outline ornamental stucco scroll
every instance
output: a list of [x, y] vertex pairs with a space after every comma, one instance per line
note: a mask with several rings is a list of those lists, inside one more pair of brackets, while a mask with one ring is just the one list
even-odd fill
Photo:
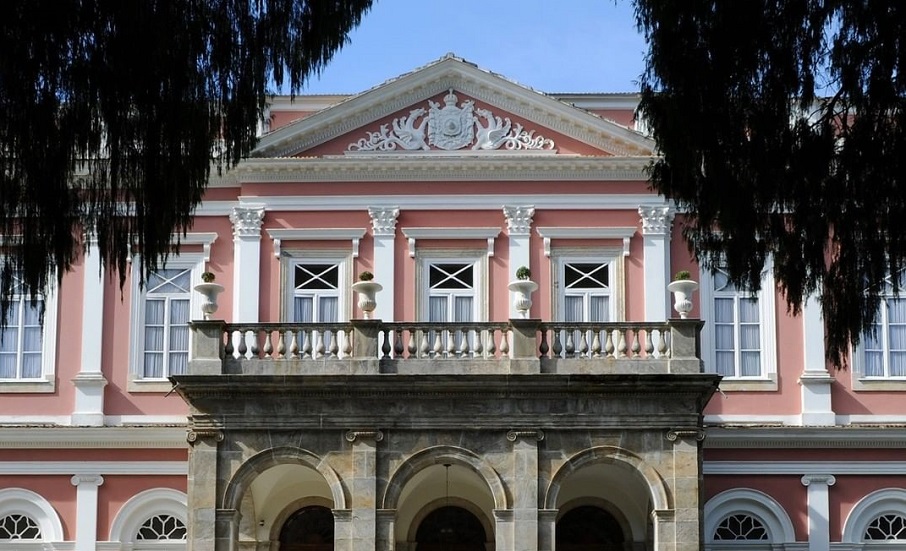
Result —
[[387, 152], [399, 150], [409, 151], [438, 149], [450, 151], [470, 147], [474, 151], [505, 150], [554, 150], [554, 140], [535, 134], [535, 130], [527, 130], [519, 123], [513, 123], [509, 118], [497, 116], [487, 109], [476, 108], [472, 100], [466, 100], [458, 105], [458, 98], [451, 89], [443, 100], [443, 106], [432, 100], [428, 100], [428, 108], [421, 107], [411, 110], [409, 115], [396, 118], [389, 124], [383, 124], [377, 132], [367, 132], [366, 137], [348, 145], [347, 152]]

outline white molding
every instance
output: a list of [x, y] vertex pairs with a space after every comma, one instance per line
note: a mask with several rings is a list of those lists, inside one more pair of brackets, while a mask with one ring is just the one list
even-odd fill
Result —
[[837, 424], [844, 425], [870, 425], [885, 424], [906, 425], [906, 415], [885, 415], [869, 414], [865, 415], [855, 414], [850, 415], [836, 415]]
[[[906, 490], [899, 488], [884, 488], [870, 493], [862, 498], [850, 511], [843, 526], [842, 542], [854, 544], [863, 544], [862, 537], [868, 524], [877, 517], [884, 514], [894, 514], [902, 517], [906, 508]], [[888, 548], [889, 544], [882, 547]], [[878, 545], [879, 549], [882, 545]]]
[[703, 466], [703, 474], [710, 475], [818, 475], [822, 476], [835, 475], [906, 475], [906, 461], [843, 461], [837, 458], [824, 462], [802, 461], [704, 461]]
[[840, 448], [845, 449], [906, 449], [906, 433], [901, 425], [888, 427], [804, 427], [788, 426], [764, 427], [762, 422], [761, 426], [708, 427], [704, 444], [706, 448], [768, 449], [766, 448], [788, 449]]
[[46, 427], [26, 426], [13, 428], [9, 427], [0, 427], [0, 449], [84, 449], [88, 448], [131, 449], [183, 449], [187, 448], [186, 437], [186, 426], [177, 427]]
[[21, 476], [61, 475], [72, 476], [113, 475], [188, 475], [188, 463], [184, 461], [14, 461], [0, 463], [0, 475]]
[[[218, 234], [215, 232], [189, 232], [184, 235], [174, 234], [171, 238], [172, 243], [178, 242], [182, 245], [201, 245], [203, 248], [203, 258], [205, 263], [210, 262], [211, 248], [212, 244], [217, 240]], [[225, 212], [224, 214], [229, 214]]]
[[408, 240], [408, 248], [409, 256], [414, 258], [416, 254], [416, 240], [421, 239], [446, 240], [457, 240], [484, 239], [487, 243], [487, 256], [491, 258], [494, 254], [494, 245], [495, 239], [502, 231], [500, 227], [408, 227], [401, 230], [403, 234]]
[[[636, 234], [637, 228], [635, 227], [537, 227], [536, 230], [539, 236], [543, 238], [544, 250], [545, 256], [551, 257], [551, 239], [620, 239], [623, 243], [622, 253], [624, 257], [629, 256], [629, 249], [631, 237]], [[584, 208], [590, 208], [587, 204]]]
[[43, 542], [55, 542], [63, 540], [63, 530], [61, 521], [57, 513], [49, 501], [42, 496], [30, 490], [19, 488], [5, 488], [0, 490], [0, 519], [10, 514], [23, 514], [31, 518], [39, 525]]
[[[604, 157], [557, 155], [534, 156], [516, 155], [481, 155], [477, 156], [398, 154], [394, 155], [365, 155], [266, 159], [259, 158], [247, 159], [221, 176], [211, 176], [208, 183], [210, 188], [234, 188], [246, 184], [270, 183], [333, 182], [440, 182], [482, 180], [505, 181], [543, 181], [554, 182], [577, 181], [604, 182], [649, 181], [646, 170], [653, 157]], [[651, 193], [646, 197], [657, 202], [658, 195]], [[644, 201], [635, 203], [635, 208]]]
[[366, 233], [366, 229], [362, 228], [274, 228], [276, 229], [265, 229], [274, 242], [274, 253], [276, 257], [280, 258], [282, 241], [296, 240], [301, 241], [313, 241], [317, 240], [332, 241], [352, 241], [352, 257], [357, 258], [359, 254], [359, 243]]

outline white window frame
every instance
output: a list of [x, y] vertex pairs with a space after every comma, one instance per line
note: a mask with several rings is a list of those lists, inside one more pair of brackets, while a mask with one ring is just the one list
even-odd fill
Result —
[[608, 264], [608, 274], [610, 298], [609, 305], [609, 322], [619, 322], [625, 320], [625, 271], [623, 249], [615, 247], [601, 247], [599, 248], [553, 248], [551, 254], [551, 275], [553, 299], [553, 311], [554, 319], [564, 322], [565, 314], [565, 308], [566, 290], [564, 281], [566, 264], [581, 263], [593, 263]]
[[[866, 369], [864, 334], [859, 343], [852, 351], [852, 367], [853, 389], [859, 391], [898, 391], [906, 390], [906, 376], [892, 376], [888, 375], [878, 376], [865, 376]], [[884, 347], [883, 361], [885, 374], [889, 372], [888, 319], [887, 298], [906, 299], [906, 289], [901, 288], [899, 297], [887, 292], [883, 295], [879, 311], [880, 336]], [[902, 271], [901, 282], [906, 283], [906, 270]]]
[[[147, 286], [139, 288], [141, 261], [136, 257], [132, 262], [131, 285], [132, 298], [131, 303], [131, 317], [130, 376], [127, 387], [128, 392], [169, 392], [172, 388], [172, 384], [165, 378], [144, 378], [144, 329], [145, 305], [147, 294]], [[193, 285], [201, 282], [201, 275], [205, 269], [205, 253], [182, 253], [168, 257], [167, 262], [159, 267], [162, 269], [191, 269], [190, 279]], [[201, 296], [193, 290], [189, 292], [190, 302], [190, 320], [198, 320], [203, 319], [202, 304]], [[191, 345], [188, 359], [191, 361]]]
[[120, 542], [120, 549], [146, 549], [179, 550], [185, 549], [187, 541], [171, 540], [163, 542], [136, 540], [136, 536], [139, 529], [150, 517], [157, 515], [167, 515], [175, 517], [188, 526], [187, 503], [187, 495], [177, 490], [165, 488], [156, 488], [140, 492], [128, 500], [117, 513], [112, 523], [110, 531], [110, 542]]
[[[786, 544], [796, 543], [795, 533], [791, 520], [783, 507], [772, 497], [757, 490], [746, 488], [735, 488], [719, 493], [708, 500], [703, 509], [703, 538], [706, 551], [733, 550], [771, 550], [784, 548]], [[730, 541], [714, 540], [713, 535], [718, 525], [727, 517], [735, 514], [742, 514], [751, 516], [760, 521], [767, 531], [768, 540], [748, 541]]]
[[[352, 312], [351, 294], [352, 262], [351, 253], [334, 250], [282, 250], [282, 299], [281, 304], [282, 310], [281, 317], [285, 323], [293, 323], [294, 302], [295, 292], [294, 277], [296, 265], [313, 263], [322, 264], [335, 264], [339, 266], [338, 288], [336, 292], [338, 299], [338, 322], [345, 321], [351, 318]], [[322, 293], [327, 295], [333, 293]], [[312, 293], [316, 295], [321, 293]]]
[[429, 266], [435, 264], [460, 263], [473, 265], [473, 321], [478, 322], [488, 321], [488, 301], [487, 284], [488, 274], [487, 251], [478, 249], [462, 249], [444, 250], [417, 250], [416, 255], [417, 266], [416, 285], [418, 291], [416, 295], [416, 309], [420, 320], [427, 321], [429, 317], [429, 299], [430, 295], [429, 274]]
[[856, 503], [845, 520], [843, 527], [842, 542], [850, 544], [852, 549], [903, 549], [902, 540], [872, 542], [862, 540], [868, 526], [873, 520], [882, 515], [889, 514], [903, 515], [906, 510], [906, 490], [899, 488], [884, 488], [870, 493], [866, 495]]
[[41, 534], [41, 540], [0, 540], [0, 550], [6, 549], [10, 550], [21, 551], [28, 549], [47, 549], [50, 542], [63, 542], [63, 528], [59, 517], [51, 504], [42, 496], [30, 490], [19, 488], [0, 489], [0, 519], [12, 514], [25, 515], [37, 523], [40, 528]]
[[[56, 277], [50, 276], [50, 286], [42, 294], [45, 308], [43, 324], [42, 345], [41, 374], [38, 378], [12, 378], [0, 379], [0, 393], [51, 393], [55, 391], [55, 375], [57, 344], [58, 306], [58, 290], [55, 283]], [[28, 296], [22, 296], [21, 300], [28, 301]]]
[[[777, 389], [776, 302], [776, 289], [773, 274], [773, 260], [767, 259], [762, 274], [761, 289], [751, 296], [747, 291], [738, 291], [735, 296], [743, 298], [754, 298], [758, 299], [760, 331], [761, 374], [757, 376], [724, 376], [719, 387], [725, 391], [742, 391], [747, 390], [764, 391]], [[716, 337], [713, 323], [715, 294], [714, 289], [714, 276], [712, 271], [701, 267], [700, 274], [701, 317], [706, 322], [701, 333], [702, 354], [705, 360], [705, 370], [709, 373], [715, 373], [716, 359]], [[738, 350], [739, 341], [737, 337], [735, 342]], [[738, 328], [738, 320], [733, 323]]]

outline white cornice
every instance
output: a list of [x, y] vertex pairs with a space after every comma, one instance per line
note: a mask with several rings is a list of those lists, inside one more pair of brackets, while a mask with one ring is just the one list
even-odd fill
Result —
[[451, 240], [460, 239], [483, 239], [487, 241], [487, 253], [489, 257], [493, 256], [494, 243], [495, 239], [501, 232], [501, 228], [497, 227], [450, 227], [446, 228], [434, 227], [409, 227], [401, 229], [408, 242], [409, 256], [414, 258], [416, 251], [416, 239], [423, 239]]
[[354, 258], [358, 257], [360, 239], [365, 235], [365, 228], [276, 228], [266, 230], [274, 242], [274, 252], [275, 256], [279, 257], [281, 253], [281, 245], [282, 241], [293, 240], [302, 240], [306, 241], [315, 240], [346, 241], [351, 241], [352, 245], [352, 255]]
[[211, 246], [216, 240], [219, 235], [215, 232], [189, 232], [184, 235], [178, 234], [174, 234], [171, 238], [171, 242], [176, 243], [177, 241], [182, 245], [202, 245], [204, 261], [210, 262]]
[[620, 181], [648, 182], [646, 170], [653, 158], [648, 156], [624, 157], [603, 157], [552, 155], [537, 156], [505, 154], [455, 155], [429, 155], [415, 154], [334, 156], [321, 158], [255, 158], [245, 160], [221, 176], [212, 175], [208, 186], [214, 188], [233, 187], [253, 183], [410, 182], [467, 181], [471, 180], [518, 181], [592, 181], [597, 182]]
[[517, 196], [500, 194], [474, 195], [424, 195], [414, 192], [404, 195], [335, 195], [313, 196], [240, 196], [238, 202], [217, 201], [202, 203], [196, 209], [195, 216], [227, 216], [234, 206], [243, 204], [247, 201], [265, 205], [266, 211], [351, 211], [385, 207], [403, 210], [498, 210], [518, 199], [519, 203], [534, 204], [537, 212], [548, 209], [565, 210], [636, 210], [640, 204], [649, 204], [654, 200], [663, 199], [656, 195], [644, 194], [604, 194], [600, 193], [580, 194], [521, 194]]
[[295, 155], [319, 144], [372, 123], [423, 100], [452, 89], [542, 126], [617, 155], [652, 154], [654, 143], [640, 134], [576, 108], [558, 100], [479, 68], [451, 55], [418, 70], [404, 75], [262, 137], [255, 152], [255, 156], [282, 157]]
[[14, 462], [0, 462], [0, 475], [188, 475], [187, 461], [16, 461]]
[[169, 449], [186, 447], [186, 426], [176, 427], [47, 427], [24, 426], [22, 427], [0, 427], [0, 449], [7, 448], [15, 449], [38, 448], [129, 448]]
[[704, 443], [706, 448], [843, 448], [851, 449], [872, 448], [906, 448], [906, 428], [901, 426], [889, 427], [828, 427], [824, 428], [814, 427], [740, 427], [736, 428], [716, 427], [707, 427], [707, 437]]
[[551, 239], [621, 239], [623, 243], [623, 255], [628, 257], [629, 253], [630, 239], [637, 232], [637, 227], [538, 227], [536, 230], [539, 236], [543, 237], [543, 243], [545, 256], [551, 257]]
[[703, 474], [708, 475], [856, 475], [906, 475], [906, 461], [843, 461], [838, 458], [829, 458], [828, 462], [804, 461], [704, 461], [703, 466]]

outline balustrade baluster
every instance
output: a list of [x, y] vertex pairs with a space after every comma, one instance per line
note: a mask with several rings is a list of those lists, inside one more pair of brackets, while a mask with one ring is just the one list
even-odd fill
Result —
[[271, 331], [267, 330], [264, 332], [265, 338], [265, 343], [263, 348], [264, 354], [264, 359], [273, 359], [272, 352], [273, 354], [273, 347], [271, 341]]
[[561, 341], [561, 331], [556, 328], [552, 329], [553, 343], [553, 357], [560, 358], [563, 351], [563, 347]]
[[500, 352], [502, 357], [508, 357], [510, 348], [509, 347], [509, 330], [501, 330]]
[[639, 340], [639, 330], [635, 329], [637, 330], [633, 330], [632, 339], [632, 343], [631, 347], [632, 357], [635, 358], [639, 357], [641, 349], [641, 346]]
[[453, 329], [446, 331], [446, 341], [445, 357], [451, 357], [455, 356], [456, 349], [456, 345], [455, 341], [456, 333]]
[[567, 357], [573, 357], [575, 353], [575, 348], [573, 340], [574, 337], [572, 329], [567, 331], [567, 336], [566, 349], [565, 349]]
[[587, 331], [584, 330], [580, 332], [580, 341], [579, 345], [578, 356], [583, 358], [588, 356], [589, 348], [587, 335]]
[[[488, 331], [487, 340], [487, 353], [489, 358], [496, 358], [497, 347], [496, 343], [497, 339], [497, 329], [492, 328]], [[506, 330], [501, 330], [500, 333], [504, 334]]]
[[437, 357], [442, 354], [443, 350], [442, 337], [442, 331], [435, 331], [435, 340], [433, 350], [433, 357]]
[[428, 343], [428, 332], [423, 330], [421, 333], [420, 353], [419, 357], [424, 358], [429, 356], [430, 349]]
[[416, 344], [418, 337], [417, 330], [411, 328], [407, 331], [408, 335], [407, 342], [408, 358], [417, 358], [417, 348]]
[[226, 342], [224, 350], [225, 354], [227, 358], [233, 357], [234, 352], [233, 339], [233, 332], [229, 330], [226, 334]]
[[260, 350], [258, 345], [260, 337], [258, 331], [248, 331], [252, 338], [251, 343], [251, 358], [258, 358]]
[[483, 357], [484, 349], [483, 342], [486, 337], [487, 331], [478, 328], [475, 332], [475, 338], [474, 357]]
[[315, 347], [316, 355], [313, 354], [313, 358], [322, 358], [325, 352], [324, 335], [319, 331], [312, 331], [315, 336], [317, 346]]
[[297, 335], [297, 332], [293, 330], [290, 330], [290, 338], [289, 355], [290, 359], [298, 359], [300, 350], [299, 347]]
[[246, 342], [246, 331], [240, 331], [238, 351], [240, 360], [245, 360], [248, 349]]
[[286, 354], [285, 335], [285, 330], [278, 330], [277, 332], [278, 340], [277, 347], [276, 347], [278, 359], [284, 359]]
[[344, 345], [343, 352], [344, 357], [347, 358], [352, 355], [352, 333], [349, 329], [345, 329], [343, 332]]
[[339, 332], [333, 332], [329, 333], [330, 341], [329, 353], [329, 357], [333, 359], [337, 359], [339, 350]]
[[314, 336], [314, 331], [304, 331], [300, 333], [303, 340], [302, 355], [302, 359], [311, 359], [313, 350], [312, 339]]
[[601, 356], [600, 328], [598, 328], [593, 330], [592, 356], [597, 358]]
[[619, 328], [618, 332], [619, 336], [618, 346], [617, 344], [618, 357], [621, 358], [626, 357], [627, 347], [625, 336], [625, 330]]
[[547, 340], [548, 340], [547, 334], [548, 334], [547, 328], [540, 332], [540, 336], [541, 340], [539, 348], [540, 357], [544, 358], [548, 357], [549, 347]]
[[614, 347], [612, 334], [612, 330], [608, 329], [606, 332], [605, 344], [604, 349], [606, 357], [614, 357]]
[[394, 354], [396, 358], [402, 358], [404, 350], [403, 339], [403, 333], [401, 328], [397, 328], [395, 332], [394, 343]]
[[654, 352], [653, 333], [652, 329], [645, 329], [645, 352], [647, 357], [652, 357]]
[[391, 338], [392, 331], [389, 328], [381, 332], [383, 332], [384, 337], [381, 346], [381, 359], [387, 359], [391, 358], [390, 353], [392, 349]]
[[668, 347], [667, 338], [668, 331], [662, 330], [660, 332], [658, 346], [658, 351], [661, 356], [666, 355], [668, 351]]

